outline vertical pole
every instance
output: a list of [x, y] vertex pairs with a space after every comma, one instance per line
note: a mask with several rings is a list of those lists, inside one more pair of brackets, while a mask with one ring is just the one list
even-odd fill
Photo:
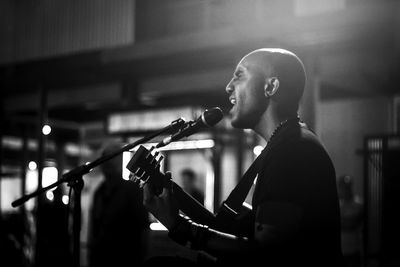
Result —
[[[28, 130], [26, 125], [24, 125], [23, 128], [23, 134], [22, 132], [23, 137], [22, 152], [21, 171], [21, 178], [22, 180], [21, 185], [21, 189], [22, 195], [26, 193], [26, 176], [27, 172], [26, 171], [28, 160], [29, 151], [28, 150]], [[21, 205], [21, 207], [24, 211], [25, 209], [25, 205]]]
[[[37, 129], [38, 151], [38, 160], [37, 158], [38, 166], [38, 189], [42, 188], [42, 174], [44, 166], [45, 154], [45, 137], [42, 133], [42, 128], [45, 122], [47, 114], [47, 93], [46, 88], [42, 87], [39, 89], [40, 99], [38, 114]], [[41, 228], [42, 223], [43, 209], [44, 196], [42, 194], [37, 197], [36, 226], [36, 249], [35, 262], [36, 266], [41, 266], [45, 257], [43, 249], [44, 244], [43, 235], [43, 230], [45, 230]]]
[[80, 241], [81, 219], [81, 192], [84, 185], [83, 177], [79, 177], [76, 181], [74, 181], [72, 186], [73, 190], [74, 199], [73, 214], [73, 249], [72, 256], [73, 260], [72, 265], [74, 267], [79, 267], [80, 265]]
[[364, 136], [363, 145], [363, 167], [364, 183], [363, 187], [364, 203], [363, 216], [364, 226], [362, 230], [363, 234], [362, 235], [362, 259], [363, 265], [361, 266], [367, 266], [369, 253], [368, 242], [368, 237], [369, 237], [368, 233], [369, 225], [368, 221], [369, 217], [368, 214], [370, 202], [369, 197], [369, 187], [370, 179], [369, 168], [369, 164], [368, 160], [370, 157], [369, 146], [368, 148], [369, 139], [365, 137]]
[[[66, 165], [65, 144], [66, 143], [58, 138], [54, 138], [56, 145], [56, 149], [55, 154], [56, 152], [56, 159], [58, 172], [58, 176], [57, 178], [58, 180], [62, 179], [64, 170]], [[69, 233], [69, 214], [66, 213], [65, 220], [64, 222], [63, 220], [63, 225], [62, 229], [65, 229], [66, 233]], [[56, 199], [55, 197], [55, 201], [63, 201], [62, 200], [62, 196], [67, 192], [64, 192], [65, 187], [63, 186], [66, 184], [61, 184], [60, 186], [59, 184], [61, 194], [57, 197], [61, 197], [61, 199]], [[68, 247], [68, 255], [70, 255], [71, 250], [71, 248], [69, 241], [64, 247]], [[70, 241], [70, 238], [67, 240]]]
[[[3, 142], [4, 128], [5, 123], [4, 114], [4, 100], [3, 94], [1, 89], [0, 91], [1, 100], [0, 115], [0, 157], [0, 174], [2, 174], [3, 170], [3, 149], [2, 140]], [[2, 182], [2, 178], [0, 175], [0, 197], [2, 189], [1, 186]], [[1, 204], [1, 196], [0, 199], [0, 218], [2, 217]]]
[[219, 137], [215, 131], [213, 131], [214, 141], [215, 139], [215, 145], [212, 151], [212, 163], [214, 171], [214, 212], [217, 212], [220, 206], [221, 198], [221, 164], [222, 146], [221, 142], [219, 138]]
[[[20, 167], [21, 169], [21, 195], [24, 195], [26, 192], [26, 176], [27, 172], [26, 171], [29, 151], [28, 150], [28, 132], [27, 125], [24, 124], [22, 130], [23, 130], [22, 134], [23, 138], [22, 155], [22, 159]], [[27, 215], [26, 206], [25, 204], [20, 206], [20, 210], [19, 210], [21, 214], [23, 219], [23, 223], [25, 231], [28, 231], [28, 226]], [[24, 238], [23, 237], [21, 246], [24, 247], [27, 245]]]

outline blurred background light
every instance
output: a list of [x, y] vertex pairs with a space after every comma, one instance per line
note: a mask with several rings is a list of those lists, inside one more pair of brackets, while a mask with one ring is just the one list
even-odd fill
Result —
[[253, 152], [256, 156], [260, 155], [263, 149], [263, 146], [259, 145], [258, 145], [253, 148]]
[[122, 169], [122, 178], [125, 180], [129, 180], [130, 171], [125, 167], [129, 162], [132, 156], [132, 153], [128, 151], [129, 152], [123, 152]]
[[37, 169], [37, 163], [34, 161], [30, 161], [28, 164], [29, 171], [30, 170], [32, 170], [33, 171]]
[[167, 231], [167, 229], [164, 225], [159, 222], [154, 222], [150, 224], [150, 229], [154, 231]]
[[69, 196], [67, 195], [63, 195], [62, 197], [62, 201], [66, 206], [69, 202]]
[[[45, 187], [50, 185], [57, 181], [58, 177], [58, 171], [56, 167], [46, 167], [43, 169], [42, 182], [42, 187]], [[57, 187], [55, 187], [51, 190], [53, 190]]]
[[46, 198], [51, 201], [55, 200], [54, 199], [54, 193], [51, 191], [47, 191], [46, 194]]
[[42, 133], [45, 135], [49, 135], [50, 134], [52, 129], [51, 128], [49, 125], [44, 125], [42, 129]]

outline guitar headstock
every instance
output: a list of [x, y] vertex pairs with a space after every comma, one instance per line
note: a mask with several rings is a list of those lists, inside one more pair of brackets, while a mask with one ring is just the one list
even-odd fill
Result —
[[140, 146], [137, 151], [126, 166], [127, 169], [131, 172], [131, 176], [132, 180], [142, 185], [146, 183], [151, 184], [153, 188], [161, 188], [166, 186], [166, 179], [164, 174], [160, 170], [160, 164], [163, 159], [163, 155], [160, 155], [158, 151], [154, 151], [154, 146], [149, 150], [144, 147], [145, 146]]

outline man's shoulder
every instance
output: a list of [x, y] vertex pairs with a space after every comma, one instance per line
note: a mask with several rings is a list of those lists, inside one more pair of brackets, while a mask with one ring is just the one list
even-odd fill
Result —
[[291, 172], [306, 176], [310, 173], [320, 172], [325, 174], [334, 175], [334, 170], [332, 161], [327, 151], [316, 135], [313, 132], [306, 128], [300, 128], [295, 132], [287, 135], [278, 142], [264, 159], [260, 173], [261, 175], [268, 172], [268, 174], [275, 173], [286, 173]]
[[296, 155], [304, 155], [304, 153], [311, 153], [313, 154], [326, 153], [326, 150], [322, 143], [316, 134], [307, 128], [300, 127], [294, 131], [290, 132], [283, 136], [276, 142], [271, 150], [271, 154], [277, 156], [282, 155], [282, 154], [286, 157], [289, 155], [295, 156]]

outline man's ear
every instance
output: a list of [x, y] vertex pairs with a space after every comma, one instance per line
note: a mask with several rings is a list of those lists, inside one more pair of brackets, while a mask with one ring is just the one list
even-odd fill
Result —
[[279, 87], [279, 79], [276, 77], [272, 77], [267, 79], [264, 88], [264, 94], [266, 97], [270, 97], [274, 95], [277, 91]]

